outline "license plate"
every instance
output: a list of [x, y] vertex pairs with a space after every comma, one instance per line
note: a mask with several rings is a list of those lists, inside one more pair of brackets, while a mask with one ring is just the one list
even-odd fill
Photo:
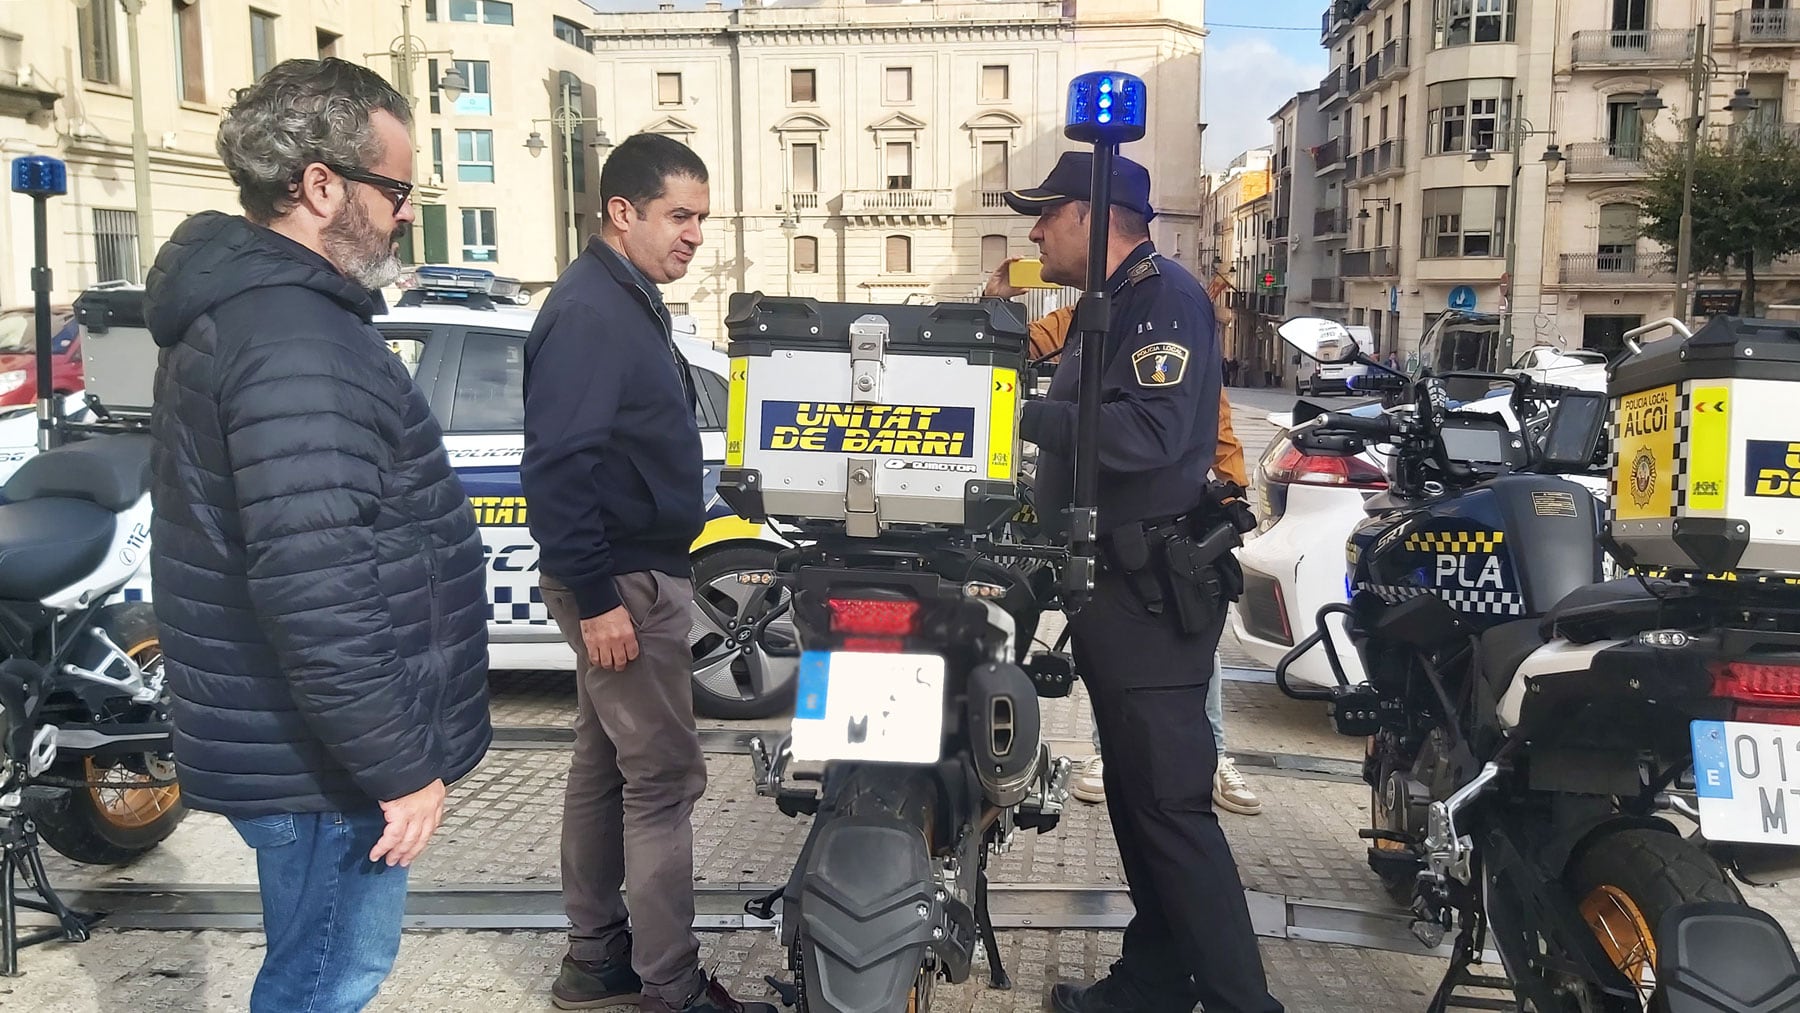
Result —
[[1709, 840], [1759, 843], [1800, 844], [1800, 727], [1739, 722], [1693, 721], [1691, 725], [1696, 786], [1703, 835]]
[[809, 651], [802, 654], [798, 678], [796, 708], [792, 734], [793, 758], [812, 762], [843, 761], [931, 764], [941, 759], [946, 675], [944, 659], [935, 655]]

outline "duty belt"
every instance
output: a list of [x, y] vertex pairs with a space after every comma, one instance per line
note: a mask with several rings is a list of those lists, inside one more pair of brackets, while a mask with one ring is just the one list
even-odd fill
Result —
[[1160, 616], [1164, 610], [1164, 574], [1168, 577], [1167, 587], [1174, 599], [1181, 628], [1191, 636], [1206, 628], [1208, 596], [1234, 602], [1242, 594], [1242, 573], [1229, 551], [1242, 544], [1241, 535], [1256, 525], [1242, 499], [1243, 490], [1234, 484], [1212, 483], [1207, 502], [1174, 517], [1136, 522], [1108, 531], [1100, 540], [1108, 567], [1123, 575], [1148, 612]]

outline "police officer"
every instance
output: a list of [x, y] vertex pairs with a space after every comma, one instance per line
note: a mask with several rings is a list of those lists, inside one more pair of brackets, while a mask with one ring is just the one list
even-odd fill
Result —
[[[1145, 168], [1121, 156], [1114, 160], [1105, 284], [1113, 299], [1112, 323], [1102, 346], [1104, 382], [1099, 431], [1101, 567], [1090, 602], [1071, 619], [1076, 666], [1088, 686], [1103, 746], [1106, 797], [1136, 912], [1125, 934], [1122, 955], [1107, 977], [1092, 986], [1056, 985], [1051, 1003], [1065, 1013], [1189, 1013], [1199, 1001], [1208, 1013], [1278, 1013], [1283, 1007], [1269, 994], [1239, 875], [1211, 804], [1216, 755], [1205, 701], [1231, 589], [1220, 563], [1177, 571], [1164, 540], [1186, 538], [1213, 525], [1207, 487], [1216, 449], [1221, 367], [1212, 303], [1201, 285], [1180, 266], [1158, 255], [1148, 237], [1150, 178]], [[1040, 248], [1045, 280], [1084, 288], [1087, 279], [1091, 152], [1066, 152], [1040, 187], [1006, 193], [1010, 208], [1038, 218], [1029, 236]], [[1080, 350], [1071, 342], [1045, 399], [1025, 404], [1021, 436], [1039, 446], [1038, 496], [1048, 519], [1072, 498]]]

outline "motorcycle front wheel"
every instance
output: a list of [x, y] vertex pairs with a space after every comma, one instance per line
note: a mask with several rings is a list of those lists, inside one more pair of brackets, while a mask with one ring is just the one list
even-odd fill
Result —
[[[178, 784], [173, 783], [172, 760], [146, 753], [139, 764], [122, 762], [109, 767], [98, 765], [90, 758], [56, 764], [51, 770], [62, 779], [85, 781], [86, 788], [37, 789], [27, 795], [25, 807], [44, 843], [72, 861], [97, 865], [118, 865], [140, 856], [164, 841], [187, 814]], [[151, 678], [163, 663], [159, 634], [151, 607], [140, 602], [107, 606], [94, 621]]]
[[1668, 910], [1689, 902], [1714, 901], [1743, 904], [1743, 897], [1712, 858], [1676, 834], [1636, 827], [1609, 834], [1591, 844], [1567, 870], [1564, 883], [1585, 921], [1614, 965], [1637, 988], [1647, 1008], [1654, 1009], [1655, 973], [1658, 951], [1655, 930]]

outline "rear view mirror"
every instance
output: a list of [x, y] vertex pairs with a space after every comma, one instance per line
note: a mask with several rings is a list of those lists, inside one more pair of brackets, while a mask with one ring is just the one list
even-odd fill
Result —
[[1569, 391], [1558, 400], [1543, 442], [1542, 459], [1553, 466], [1575, 468], [1586, 466], [1594, 459], [1606, 422], [1608, 400], [1605, 394], [1591, 391]]
[[1322, 363], [1340, 363], [1354, 360], [1360, 350], [1354, 338], [1344, 325], [1321, 318], [1303, 318], [1289, 320], [1276, 329], [1281, 338], [1298, 352]]

